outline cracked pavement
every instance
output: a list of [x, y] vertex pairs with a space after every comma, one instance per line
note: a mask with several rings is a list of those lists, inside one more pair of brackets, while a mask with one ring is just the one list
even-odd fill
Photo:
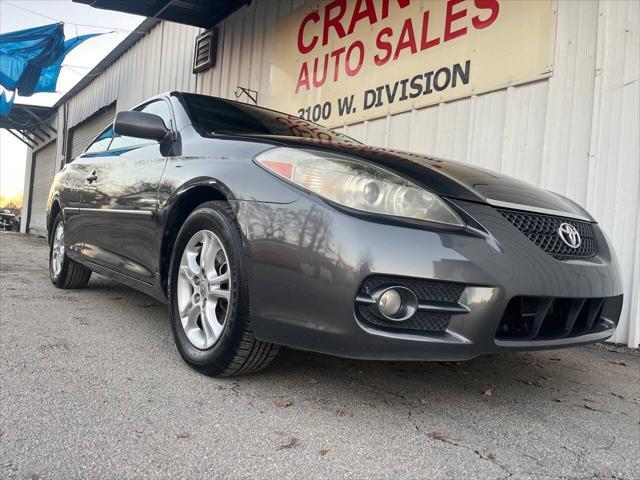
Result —
[[356, 361], [285, 349], [268, 370], [256, 375], [231, 379], [208, 379], [185, 366], [174, 346], [164, 305], [150, 298], [95, 274], [86, 290], [57, 291], [48, 280], [46, 241], [11, 233], [0, 233], [0, 479], [147, 478], [466, 478], [640, 478], [640, 357], [637, 352], [606, 345], [533, 353], [492, 355], [461, 363], [389, 363]]

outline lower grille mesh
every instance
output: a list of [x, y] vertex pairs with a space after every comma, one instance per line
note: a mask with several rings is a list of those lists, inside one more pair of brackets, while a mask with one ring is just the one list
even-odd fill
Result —
[[622, 295], [616, 297], [600, 298], [562, 298], [518, 296], [511, 299], [500, 322], [496, 335], [496, 340], [546, 340], [578, 336], [612, 329], [618, 321], [622, 305]]
[[[568, 218], [537, 214], [515, 210], [497, 209], [500, 214], [535, 244], [549, 254], [558, 259], [585, 258], [594, 256], [597, 252], [597, 248], [594, 230], [591, 223]], [[559, 228], [562, 223], [568, 223], [577, 229], [581, 238], [581, 245], [574, 249], [563, 242], [558, 233]]]
[[408, 330], [417, 330], [435, 332], [444, 332], [448, 326], [450, 315], [442, 313], [435, 313], [418, 311], [409, 319], [401, 323], [401, 325], [396, 322], [391, 322], [375, 314], [376, 307], [369, 305], [358, 305], [358, 312], [363, 320], [371, 324], [382, 327], [392, 328], [395, 330], [401, 329]]
[[418, 300], [425, 301], [435, 301], [453, 303], [458, 301], [464, 289], [464, 285], [455, 283], [401, 277], [397, 277], [384, 275], [373, 275], [366, 279], [361, 289], [361, 293], [369, 294], [373, 291], [381, 287], [397, 285], [402, 286], [411, 290], [416, 294]]
[[[464, 290], [464, 285], [454, 283], [381, 275], [374, 275], [367, 278], [361, 288], [360, 293], [368, 295], [374, 291], [389, 286], [402, 286], [411, 290], [416, 294], [419, 302], [440, 302], [452, 304], [457, 304]], [[401, 331], [443, 332], [447, 329], [451, 315], [447, 313], [437, 313], [425, 311], [418, 311], [408, 320], [401, 322], [390, 321], [379, 315], [376, 305], [358, 304], [355, 310], [362, 321], [377, 327], [382, 327], [388, 330]]]

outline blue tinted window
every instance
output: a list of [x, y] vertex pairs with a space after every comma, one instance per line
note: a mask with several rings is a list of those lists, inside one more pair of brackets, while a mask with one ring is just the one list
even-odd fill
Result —
[[98, 136], [94, 141], [87, 149], [85, 153], [89, 153], [106, 151], [114, 135], [112, 127], [109, 127]]

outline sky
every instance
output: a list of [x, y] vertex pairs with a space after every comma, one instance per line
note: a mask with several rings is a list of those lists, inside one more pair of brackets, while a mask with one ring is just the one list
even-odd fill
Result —
[[[69, 53], [65, 59], [58, 81], [56, 93], [39, 93], [29, 97], [16, 97], [15, 103], [51, 106], [133, 30], [143, 21], [143, 17], [105, 10], [100, 10], [81, 4], [73, 3], [69, 0], [0, 0], [0, 33], [4, 33], [54, 23], [61, 21], [65, 23], [65, 39], [90, 33], [103, 33], [105, 34], [88, 40]], [[17, 197], [21, 200], [23, 190], [27, 147], [5, 130], [0, 130], [0, 205], [4, 204], [3, 199]]]

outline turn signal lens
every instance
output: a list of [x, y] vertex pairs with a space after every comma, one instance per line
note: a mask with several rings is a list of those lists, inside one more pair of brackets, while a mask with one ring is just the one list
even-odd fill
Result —
[[379, 167], [335, 153], [322, 151], [279, 147], [261, 153], [255, 159], [259, 165], [305, 190], [347, 207], [372, 213], [416, 219], [458, 226], [464, 225], [459, 216], [438, 196], [393, 173]]
[[293, 167], [292, 163], [264, 160], [263, 165], [275, 173], [281, 176], [290, 180], [292, 179]]

